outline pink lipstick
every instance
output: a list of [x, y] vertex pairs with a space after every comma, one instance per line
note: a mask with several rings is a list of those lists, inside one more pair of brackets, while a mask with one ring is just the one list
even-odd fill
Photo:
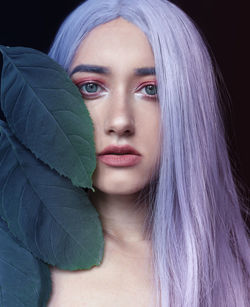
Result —
[[133, 166], [139, 163], [140, 162], [142, 157], [141, 154], [132, 147], [130, 145], [126, 145], [120, 146], [110, 145], [97, 155], [99, 160], [105, 164], [109, 166], [120, 167], [124, 167]]

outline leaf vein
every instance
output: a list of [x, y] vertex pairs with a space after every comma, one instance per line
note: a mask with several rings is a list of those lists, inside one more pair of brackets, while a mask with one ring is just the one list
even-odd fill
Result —
[[21, 270], [21, 269], [15, 266], [9, 262], [5, 260], [5, 259], [0, 256], [0, 261], [1, 261], [6, 264], [10, 267], [14, 268], [15, 271], [17, 271], [23, 275], [29, 279], [27, 280], [31, 280], [29, 278], [29, 275]]

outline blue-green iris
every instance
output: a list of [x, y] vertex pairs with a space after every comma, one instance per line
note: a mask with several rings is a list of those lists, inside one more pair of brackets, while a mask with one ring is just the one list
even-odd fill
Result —
[[89, 83], [84, 85], [86, 92], [90, 93], [94, 93], [97, 92], [98, 88], [98, 85], [94, 83]]
[[157, 87], [156, 86], [151, 84], [152, 85], [147, 85], [145, 88], [145, 92], [149, 95], [156, 95], [157, 93]]

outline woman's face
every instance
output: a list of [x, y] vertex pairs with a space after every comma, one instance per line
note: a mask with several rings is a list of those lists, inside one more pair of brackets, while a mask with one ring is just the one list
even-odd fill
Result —
[[133, 194], [138, 192], [148, 184], [151, 176], [156, 168], [156, 163], [159, 152], [159, 143], [158, 138], [160, 123], [160, 111], [156, 93], [156, 78], [154, 70], [154, 57], [148, 41], [143, 32], [134, 25], [121, 18], [112, 21], [97, 27], [85, 38], [78, 49], [70, 68], [72, 80], [79, 88], [94, 124], [94, 131], [97, 159], [97, 167], [93, 176], [93, 186], [106, 194]]

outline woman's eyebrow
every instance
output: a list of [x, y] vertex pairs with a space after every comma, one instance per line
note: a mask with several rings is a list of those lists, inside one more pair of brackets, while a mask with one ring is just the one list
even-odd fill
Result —
[[[111, 73], [109, 68], [104, 66], [84, 64], [82, 64], [77, 66], [69, 73], [70, 77], [74, 74], [78, 72], [89, 72], [101, 74], [109, 74]], [[140, 68], [136, 68], [134, 71], [135, 75], [138, 76], [155, 75], [155, 68], [153, 67], [144, 67]]]
[[71, 77], [74, 73], [81, 72], [89, 72], [103, 74], [110, 74], [110, 72], [109, 68], [103, 66], [91, 65], [86, 65], [82, 64], [77, 66], [70, 72], [69, 76]]
[[136, 68], [135, 71], [134, 69], [135, 75], [140, 76], [153, 75], [157, 74], [155, 72], [155, 68], [153, 67], [143, 67], [141, 68]]

